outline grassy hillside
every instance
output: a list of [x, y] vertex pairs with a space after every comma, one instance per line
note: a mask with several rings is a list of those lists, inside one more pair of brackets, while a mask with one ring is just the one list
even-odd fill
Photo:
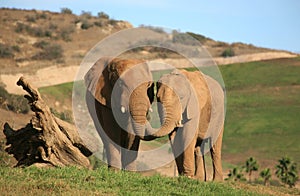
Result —
[[288, 189], [281, 187], [264, 187], [261, 185], [249, 185], [242, 183], [232, 183], [228, 182], [220, 183], [207, 183], [201, 182], [184, 177], [174, 178], [168, 178], [157, 175], [150, 177], [144, 177], [137, 173], [125, 172], [116, 172], [108, 171], [105, 167], [101, 167], [95, 170], [78, 169], [73, 167], [45, 169], [40, 169], [33, 167], [23, 169], [17, 168], [12, 169], [4, 167], [0, 167], [0, 189], [1, 193], [12, 195], [26, 194], [27, 195], [271, 195], [296, 194], [300, 192], [295, 189]]
[[[300, 125], [299, 117], [300, 115], [300, 57], [291, 59], [282, 59], [220, 66], [220, 70], [223, 76], [225, 82], [227, 93], [227, 110], [224, 136], [223, 153], [225, 161], [232, 164], [239, 164], [251, 156], [255, 156], [263, 164], [272, 164], [283, 156], [289, 156], [300, 165], [300, 157], [298, 156], [300, 149], [299, 141], [300, 137], [299, 133]], [[70, 83], [49, 87], [41, 88], [41, 93], [50, 100], [51, 106], [63, 113], [61, 105], [70, 105], [71, 91], [72, 84]], [[58, 108], [53, 100], [60, 101]]]
[[[300, 70], [300, 57], [292, 59], [282, 59], [229, 65], [220, 67], [227, 89], [227, 110], [223, 148], [223, 163], [225, 171], [235, 165], [241, 165], [248, 157], [253, 156], [257, 159], [260, 165], [260, 170], [267, 166], [273, 169], [278, 159], [284, 156], [289, 156], [299, 164], [299, 153], [300, 149], [299, 140], [299, 134], [300, 124], [298, 119], [300, 115], [300, 80], [298, 74]], [[272, 195], [299, 194], [299, 189], [289, 189], [275, 186], [267, 187], [258, 184], [234, 183], [227, 182], [221, 183], [203, 183], [185, 178], [166, 178], [159, 176], [143, 177], [138, 174], [127, 172], [113, 173], [108, 171], [104, 168], [100, 168], [95, 171], [87, 170], [78, 170], [74, 168], [38, 169], [34, 168], [18, 169], [12, 169], [6, 166], [5, 156], [1, 155], [0, 180], [0, 190], [4, 193], [18, 194], [22, 192], [28, 194], [78, 194], [123, 195], [135, 193], [139, 194], [164, 195], [209, 195], [213, 194], [226, 195], [253, 195], [268, 194]], [[41, 93], [53, 103], [53, 108], [57, 109], [70, 103], [72, 83], [64, 84], [40, 89]], [[276, 179], [273, 172], [272, 179]]]
[[276, 160], [284, 156], [291, 156], [299, 165], [300, 161], [299, 153], [300, 149], [299, 141], [300, 137], [299, 133], [300, 127], [300, 123], [299, 119], [300, 113], [300, 57], [292, 59], [285, 59], [229, 65], [220, 67], [226, 85], [228, 102], [224, 138], [224, 154], [227, 159], [233, 158], [233, 162], [237, 163], [239, 161], [235, 157], [245, 158], [251, 156], [255, 156], [260, 160]]

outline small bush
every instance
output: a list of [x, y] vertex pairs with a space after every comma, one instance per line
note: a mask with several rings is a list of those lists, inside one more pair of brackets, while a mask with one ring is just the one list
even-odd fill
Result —
[[226, 58], [227, 57], [231, 57], [235, 56], [235, 55], [234, 51], [231, 47], [226, 49], [222, 52], [221, 56]]
[[98, 18], [105, 19], [109, 19], [109, 15], [103, 12], [98, 12]]
[[95, 21], [94, 24], [96, 26], [101, 27], [105, 26], [105, 22], [103, 21]]
[[69, 42], [67, 41], [72, 41], [71, 35], [74, 31], [74, 27], [72, 26], [67, 26], [69, 27], [62, 28], [60, 32], [60, 36], [64, 41]]
[[68, 8], [61, 8], [61, 13], [64, 14], [73, 14], [72, 10]]
[[14, 45], [11, 47], [13, 51], [20, 52], [21, 50], [19, 46], [18, 45]]
[[80, 16], [81, 18], [86, 19], [91, 19], [92, 17], [92, 16], [91, 12], [83, 11], [82, 12]]
[[277, 165], [276, 166], [276, 174], [279, 179], [285, 184], [289, 185], [289, 187], [294, 187], [298, 179], [298, 175], [297, 166], [295, 162], [291, 161], [292, 160], [288, 157], [283, 157], [282, 159], [278, 160], [279, 164]]
[[47, 45], [48, 47], [50, 43], [46, 41], [42, 40], [42, 41], [37, 42], [33, 44], [34, 47], [43, 49], [47, 47]]
[[251, 182], [251, 178], [253, 171], [257, 171], [259, 167], [257, 162], [253, 157], [249, 157], [251, 158], [247, 159], [244, 167], [246, 172], [249, 174], [249, 182]]
[[260, 177], [262, 177], [264, 182], [265, 187], [266, 186], [270, 184], [270, 180], [272, 175], [271, 174], [270, 168], [267, 168], [263, 170], [260, 172]]
[[244, 168], [234, 167], [233, 169], [229, 171], [228, 178], [224, 179], [226, 180], [241, 181], [245, 181], [246, 179], [244, 178], [243, 169]]
[[28, 103], [27, 99], [25, 99], [22, 95], [18, 95], [10, 94], [2, 87], [0, 87], [0, 106], [5, 109], [10, 110], [16, 113], [24, 113], [24, 114], [28, 113], [30, 109]]
[[44, 13], [40, 13], [35, 16], [39, 19], [47, 19], [47, 14], [43, 12]]
[[63, 56], [63, 49], [60, 45], [56, 44], [46, 44], [42, 46], [43, 51], [42, 51], [34, 56], [33, 55], [32, 59], [37, 60], [58, 60], [62, 58]]
[[111, 19], [107, 22], [112, 25], [116, 25], [118, 21], [118, 20]]
[[51, 113], [58, 118], [60, 118], [60, 119], [70, 123], [73, 123], [72, 113], [69, 111], [59, 112], [53, 108], [50, 108]]
[[14, 56], [12, 47], [5, 45], [1, 43], [0, 44], [0, 58], [13, 58]]
[[36, 16], [31, 15], [27, 15], [26, 17], [26, 21], [29, 22], [36, 22], [37, 19]]
[[17, 23], [17, 25], [15, 29], [15, 32], [20, 33], [24, 31], [25, 29], [25, 24], [21, 23]]
[[85, 29], [84, 30], [88, 29], [93, 26], [93, 25], [86, 20], [84, 20], [83, 22], [82, 20], [81, 29]]

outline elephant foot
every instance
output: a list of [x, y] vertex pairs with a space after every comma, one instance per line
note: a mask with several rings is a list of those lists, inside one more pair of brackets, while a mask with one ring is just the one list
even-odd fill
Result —
[[122, 169], [112, 166], [108, 166], [109, 171], [118, 172]]
[[221, 175], [216, 175], [215, 177], [214, 175], [213, 181], [218, 182], [222, 182], [223, 180], [223, 176]]

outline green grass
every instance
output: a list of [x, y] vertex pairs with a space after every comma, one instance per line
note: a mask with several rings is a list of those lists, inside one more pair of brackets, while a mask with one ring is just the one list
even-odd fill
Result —
[[40, 169], [35, 167], [24, 168], [16, 168], [0, 167], [0, 191], [6, 195], [17, 195], [21, 194], [26, 195], [103, 195], [264, 195], [260, 192], [253, 190], [244, 190], [233, 185], [235, 184], [229, 182], [217, 183], [212, 182], [206, 183], [184, 177], [174, 178], [168, 178], [157, 175], [150, 177], [144, 177], [137, 173], [120, 171], [122, 172], [113, 172], [106, 169], [106, 167], [101, 167], [96, 170], [79, 169], [74, 167]]
[[65, 83], [57, 85], [45, 87], [39, 88], [39, 91], [41, 95], [49, 95], [53, 97], [55, 97], [56, 100], [63, 100], [68, 99], [68, 100], [72, 97], [73, 83], [74, 82], [67, 82], [69, 83]]
[[227, 65], [220, 67], [226, 85], [227, 95], [227, 111], [224, 136], [224, 153], [235, 155], [239, 154], [249, 158], [253, 152], [260, 160], [267, 159], [276, 160], [286, 155], [292, 157], [296, 162], [300, 163], [299, 151], [300, 151], [299, 139], [300, 123], [299, 119], [300, 113], [300, 57], [292, 59], [285, 59]]

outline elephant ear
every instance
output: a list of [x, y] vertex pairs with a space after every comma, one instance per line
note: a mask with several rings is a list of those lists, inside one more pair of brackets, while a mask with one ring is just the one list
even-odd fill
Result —
[[106, 57], [99, 59], [91, 68], [87, 73], [84, 78], [86, 87], [87, 87], [87, 90], [91, 92], [96, 100], [102, 104], [106, 106], [111, 107], [111, 100], [112, 88], [110, 84], [108, 66], [107, 66], [112, 59], [113, 58]]

